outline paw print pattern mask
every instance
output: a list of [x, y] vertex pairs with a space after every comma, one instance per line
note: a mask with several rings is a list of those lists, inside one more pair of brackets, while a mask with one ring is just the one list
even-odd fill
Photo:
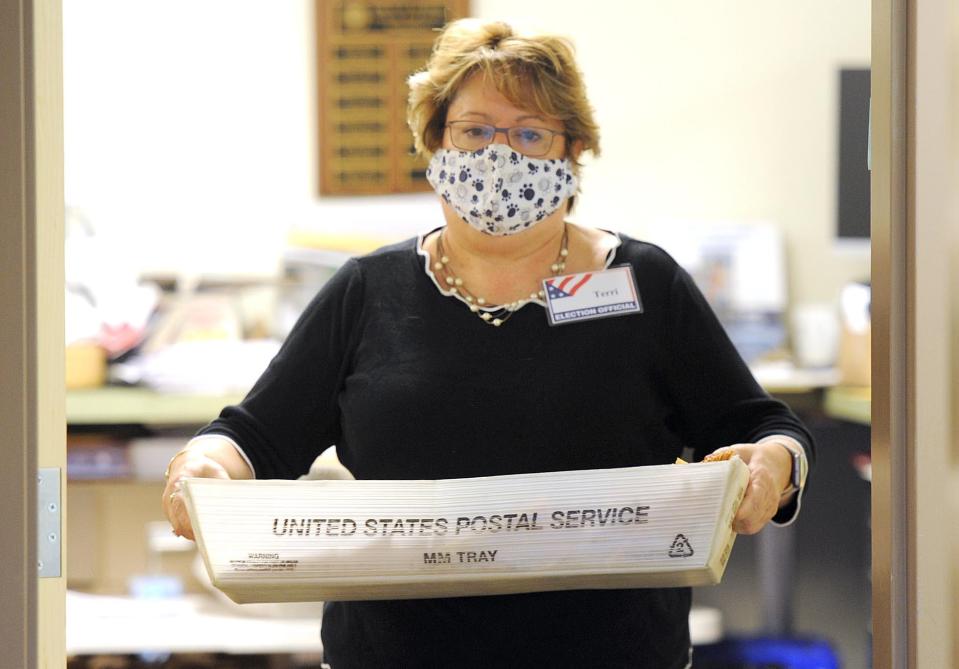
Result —
[[565, 200], [576, 192], [577, 182], [568, 159], [549, 159], [529, 158], [506, 145], [493, 144], [473, 152], [450, 149], [440, 149], [434, 154], [426, 171], [426, 178], [439, 195], [472, 227], [482, 232], [496, 236], [515, 234], [526, 230], [556, 211]]

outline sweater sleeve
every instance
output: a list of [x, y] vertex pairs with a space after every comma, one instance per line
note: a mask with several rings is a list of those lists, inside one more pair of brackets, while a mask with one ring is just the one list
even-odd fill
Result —
[[231, 438], [251, 463], [256, 478], [294, 478], [306, 472], [315, 458], [340, 438], [339, 393], [352, 361], [354, 338], [363, 310], [363, 281], [359, 263], [352, 258], [327, 282], [303, 312], [278, 353], [241, 403], [223, 409], [219, 417], [200, 430], [197, 435], [216, 434]]
[[697, 461], [719, 447], [740, 443], [754, 443], [767, 436], [783, 435], [792, 437], [803, 447], [812, 470], [815, 452], [812, 436], [802, 423], [784, 403], [769, 396], [757, 383], [704, 298], [686, 271], [677, 265], [671, 282], [668, 303], [667, 345], [670, 350], [667, 380], [676, 411], [670, 426], [686, 444], [694, 449]]

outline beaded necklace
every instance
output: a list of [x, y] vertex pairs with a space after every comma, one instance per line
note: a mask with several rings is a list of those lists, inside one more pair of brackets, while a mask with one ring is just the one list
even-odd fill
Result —
[[[545, 298], [544, 292], [540, 290], [529, 294], [528, 298], [521, 298], [515, 301], [500, 305], [493, 305], [486, 309], [487, 301], [484, 297], [476, 295], [466, 287], [462, 278], [458, 277], [450, 265], [450, 260], [444, 249], [443, 240], [445, 228], [438, 235], [436, 248], [438, 260], [434, 263], [433, 268], [441, 282], [445, 283], [449, 292], [461, 295], [466, 301], [471, 312], [475, 313], [485, 323], [498, 327], [507, 321], [513, 314], [530, 301]], [[559, 252], [555, 261], [550, 266], [551, 276], [564, 272], [568, 253], [568, 224], [564, 222], [564, 228]]]

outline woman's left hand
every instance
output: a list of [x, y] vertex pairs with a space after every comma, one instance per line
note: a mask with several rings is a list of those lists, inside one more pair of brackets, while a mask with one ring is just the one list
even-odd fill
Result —
[[741, 534], [756, 534], [773, 518], [780, 507], [786, 501], [781, 495], [788, 485], [792, 466], [792, 459], [785, 446], [771, 439], [762, 443], [744, 444], [737, 444], [717, 449], [716, 454], [732, 451], [742, 459], [749, 469], [750, 477], [743, 500], [733, 521], [732, 529]]

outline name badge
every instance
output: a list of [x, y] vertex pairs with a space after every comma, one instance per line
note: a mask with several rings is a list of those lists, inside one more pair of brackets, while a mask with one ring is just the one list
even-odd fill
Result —
[[569, 323], [643, 312], [643, 308], [631, 265], [621, 265], [600, 271], [552, 277], [543, 281], [549, 324], [554, 326]]

